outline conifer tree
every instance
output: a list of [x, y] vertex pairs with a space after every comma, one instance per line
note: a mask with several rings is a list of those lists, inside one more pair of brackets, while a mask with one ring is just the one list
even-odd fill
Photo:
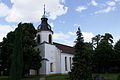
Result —
[[72, 80], [91, 80], [91, 76], [92, 78], [90, 63], [91, 65], [91, 58], [89, 54], [91, 54], [86, 51], [87, 50], [85, 46], [84, 41], [80, 28], [79, 27], [77, 33], [76, 31], [77, 37], [77, 38], [75, 42], [76, 43], [75, 46], [75, 54], [73, 58], [73, 66], [70, 73], [69, 74], [69, 79]]

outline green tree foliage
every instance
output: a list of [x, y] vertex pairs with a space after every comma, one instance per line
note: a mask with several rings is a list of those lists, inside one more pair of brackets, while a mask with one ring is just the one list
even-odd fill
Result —
[[113, 43], [113, 36], [109, 33], [105, 33], [105, 35], [101, 36], [102, 40], [105, 40], [110, 43]]
[[115, 56], [114, 62], [112, 63], [116, 64], [114, 65], [118, 67], [118, 71], [117, 69], [116, 72], [120, 72], [120, 40], [118, 40], [115, 45], [114, 48], [115, 54], [114, 58]]
[[120, 62], [120, 40], [118, 40], [115, 45], [114, 48], [117, 60], [119, 60]]
[[1, 48], [0, 46], [1, 50], [1, 61], [2, 59], [1, 66], [1, 72], [2, 70], [4, 75], [8, 75], [10, 70], [10, 57], [9, 56], [13, 53], [14, 41], [15, 36], [13, 35], [15, 35], [14, 32], [10, 32], [7, 34], [7, 38], [3, 38], [3, 41], [1, 43]]
[[18, 27], [15, 32], [15, 38], [14, 43], [14, 47], [12, 55], [10, 56], [11, 60], [11, 66], [10, 71], [10, 75], [13, 80], [20, 80], [22, 77], [22, 73], [23, 69], [22, 71], [23, 67], [23, 53], [22, 40], [23, 37], [21, 36], [23, 35], [22, 32], [21, 22], [18, 26]]
[[[37, 32], [34, 27], [31, 23], [21, 23], [17, 26], [21, 26], [16, 29], [15, 30], [15, 31], [8, 33], [6, 38], [4, 38], [1, 44], [2, 44], [1, 51], [2, 58], [3, 62], [2, 61], [2, 66], [4, 73], [9, 73], [10, 71], [10, 66], [11, 62], [10, 57], [12, 54], [13, 52], [14, 54], [14, 47], [17, 47], [17, 45], [14, 45], [15, 40], [16, 36], [16, 34], [19, 28], [22, 28], [22, 43], [23, 59], [23, 74], [25, 74], [29, 73], [30, 68], [31, 69], [35, 69], [36, 70], [40, 68], [41, 67], [41, 63], [40, 63], [42, 59], [40, 55], [39, 57], [40, 52], [39, 52], [33, 48], [35, 47], [37, 43], [36, 44], [35, 37]], [[19, 35], [18, 37], [20, 37]]]
[[84, 45], [85, 43], [85, 48], [87, 52], [91, 53], [92, 56], [93, 50], [92, 43], [85, 42]]
[[114, 53], [113, 46], [110, 44], [109, 44], [107, 40], [101, 40], [101, 41], [95, 50], [94, 59], [94, 63], [96, 66], [96, 68], [94, 68], [98, 71], [97, 72], [101, 73], [108, 72], [108, 69], [110, 65], [111, 61], [111, 60], [113, 57]]
[[[91, 80], [92, 74], [91, 73], [91, 69], [90, 64], [91, 66], [91, 60], [90, 53], [86, 51], [86, 46], [85, 48], [84, 40], [82, 34], [80, 30], [80, 28], [78, 28], [78, 30], [76, 34], [77, 34], [77, 38], [75, 42], [76, 43], [75, 46], [75, 54], [73, 60], [73, 66], [70, 73], [69, 72], [69, 76], [70, 80]], [[90, 49], [91, 48], [87, 49], [90, 50]]]
[[[93, 45], [98, 46], [101, 39], [101, 35], [100, 34], [96, 35], [96, 36], [92, 38], [92, 42], [93, 46], [95, 46]], [[95, 48], [96, 47], [94, 47], [94, 48]]]
[[40, 52], [37, 51], [33, 48], [35, 47], [37, 43], [36, 44], [35, 37], [37, 32], [34, 27], [31, 23], [25, 23], [21, 25], [21, 26], [23, 30], [23, 35], [24, 33], [23, 38], [23, 42], [22, 40], [23, 48], [23, 52], [24, 56], [23, 54], [23, 59], [24, 63], [23, 61], [24, 67], [23, 71], [24, 69], [23, 73], [24, 71], [24, 74], [29, 73], [30, 68], [31, 69], [35, 69], [36, 70], [40, 68], [41, 67], [41, 63], [40, 63], [42, 59], [39, 55]]

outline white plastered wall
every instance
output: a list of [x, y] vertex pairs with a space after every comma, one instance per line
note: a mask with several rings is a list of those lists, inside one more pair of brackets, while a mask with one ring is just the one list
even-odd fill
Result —
[[[61, 73], [61, 59], [60, 61], [61, 57], [60, 50], [55, 46], [51, 44], [45, 44], [45, 58], [46, 58], [50, 61], [46, 61], [46, 74], [54, 74]], [[53, 63], [53, 72], [51, 72], [50, 67], [50, 63]]]
[[[72, 62], [73, 54], [61, 53], [61, 72], [62, 74], [67, 73], [71, 71], [70, 66], [71, 65], [70, 62], [70, 57], [71, 59], [71, 64], [73, 61]], [[67, 57], [67, 72], [65, 69], [65, 57]]]
[[36, 34], [38, 35], [39, 33], [40, 37], [40, 41], [42, 44], [45, 40], [45, 42], [49, 42], [49, 35], [52, 35], [52, 32], [50, 31], [41, 31]]

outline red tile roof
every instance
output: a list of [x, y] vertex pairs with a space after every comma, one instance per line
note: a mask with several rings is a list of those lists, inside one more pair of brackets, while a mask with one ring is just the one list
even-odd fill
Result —
[[62, 50], [62, 53], [74, 54], [74, 48], [70, 46], [66, 45], [53, 42], [53, 43], [58, 49]]

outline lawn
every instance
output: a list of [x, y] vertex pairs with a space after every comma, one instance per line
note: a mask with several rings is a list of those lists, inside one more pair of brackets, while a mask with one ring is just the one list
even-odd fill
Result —
[[68, 76], [66, 75], [51, 75], [53, 76], [48, 76], [47, 75], [46, 80], [66, 80], [67, 77], [68, 79]]
[[[67, 80], [68, 76], [69, 75], [50, 75], [52, 76], [48, 76], [47, 75], [46, 80]], [[117, 80], [117, 78], [120, 74], [100, 74], [99, 75], [103, 77], [104, 77], [104, 80]], [[37, 77], [33, 78], [26, 78], [21, 80], [39, 80], [39, 78], [35, 78]], [[5, 76], [1, 77], [0, 76], [0, 80], [8, 80], [8, 77], [3, 77]], [[99, 74], [92, 74], [94, 75], [92, 76], [95, 77], [95, 76]], [[119, 80], [120, 80], [120, 79], [119, 78]]]
[[[104, 77], [105, 80], [117, 80], [117, 79], [120, 74], [100, 74], [100, 76]], [[97, 74], [92, 75], [95, 76]], [[119, 80], [120, 80], [120, 79], [119, 78]]]
[[[1, 78], [0, 76], [0, 80], [12, 80], [8, 78], [10, 77], [3, 76]], [[25, 79], [21, 79], [24, 80], [39, 80], [39, 78], [23, 78]]]
[[[47, 80], [67, 80], [65, 79], [69, 76], [65, 75], [55, 75], [51, 76], [47, 76], [46, 79]], [[104, 80], [117, 80], [117, 78], [120, 74], [100, 74], [99, 75], [103, 77], [104, 77]], [[92, 76], [95, 77], [95, 76], [99, 74], [92, 74], [94, 75]], [[119, 78], [119, 80], [120, 80], [120, 79]]]

